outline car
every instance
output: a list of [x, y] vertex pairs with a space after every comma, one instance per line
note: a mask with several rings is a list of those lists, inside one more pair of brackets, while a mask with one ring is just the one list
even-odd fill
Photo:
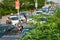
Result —
[[53, 6], [53, 7], [50, 5], [46, 5], [48, 6], [43, 6], [42, 8], [43, 14], [52, 15], [52, 14], [56, 9], [57, 8]]
[[42, 9], [43, 12], [48, 12], [49, 6], [43, 6]]
[[28, 12], [23, 11], [22, 13], [21, 11], [19, 15], [23, 16], [26, 15], [27, 17], [28, 13]]
[[[13, 34], [14, 33], [17, 32], [18, 29], [13, 25], [7, 24], [1, 24], [0, 27], [0, 36], [1, 38], [4, 34], [5, 35], [9, 33], [13, 30]], [[14, 30], [12, 29], [16, 29]]]
[[8, 19], [9, 20], [13, 23], [11, 24], [14, 25], [18, 23], [19, 21], [19, 20], [18, 16], [9, 16]]
[[34, 20], [31, 18], [27, 18], [27, 22], [30, 21]]
[[18, 17], [21, 19], [25, 16], [28, 17], [26, 16], [30, 16], [30, 13], [27, 11], [22, 11], [24, 12], [20, 12]]
[[42, 25], [43, 22], [44, 23], [46, 23], [47, 22], [46, 17], [42, 17], [44, 18], [38, 18], [38, 19]]
[[29, 22], [33, 22], [33, 19], [31, 18], [27, 18], [27, 24]]
[[28, 32], [36, 27], [34, 26], [27, 26], [23, 28], [22, 32], [24, 33]]
[[42, 13], [42, 10], [34, 10], [33, 14], [36, 15], [38, 15]]

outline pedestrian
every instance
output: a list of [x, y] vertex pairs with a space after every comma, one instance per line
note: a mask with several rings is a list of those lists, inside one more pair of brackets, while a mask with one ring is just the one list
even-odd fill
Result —
[[33, 10], [30, 10], [30, 16], [33, 16]]
[[9, 20], [6, 20], [6, 24], [11, 24], [13, 23]]
[[22, 24], [21, 26], [20, 24], [18, 27], [18, 32], [22, 32], [23, 28]]
[[25, 13], [24, 16], [25, 20], [23, 20], [27, 22], [27, 15]]
[[33, 10], [30, 11], [30, 12], [32, 16]]

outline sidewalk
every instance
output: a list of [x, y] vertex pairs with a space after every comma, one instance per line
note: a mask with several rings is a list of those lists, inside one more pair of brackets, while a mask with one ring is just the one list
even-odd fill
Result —
[[2, 16], [1, 24], [2, 24], [6, 23], [7, 17], [8, 16]]

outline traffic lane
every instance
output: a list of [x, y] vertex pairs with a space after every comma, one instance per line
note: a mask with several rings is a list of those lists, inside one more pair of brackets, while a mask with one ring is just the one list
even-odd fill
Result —
[[26, 34], [23, 33], [19, 33], [21, 34], [11, 35], [5, 35], [1, 38], [0, 39], [1, 40], [17, 40], [21, 38]]

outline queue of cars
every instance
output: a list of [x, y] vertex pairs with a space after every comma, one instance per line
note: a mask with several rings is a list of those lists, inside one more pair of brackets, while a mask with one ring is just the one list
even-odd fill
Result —
[[28, 16], [29, 16], [33, 15], [31, 16], [35, 15], [44, 14], [48, 15], [52, 15], [52, 13], [57, 9], [55, 7], [45, 6], [43, 6], [41, 10], [35, 10], [31, 13], [27, 11], [21, 12], [20, 12], [18, 16], [9, 16], [8, 18], [12, 23], [12, 25], [16, 25], [19, 21], [20, 20], [24, 20], [28, 23], [30, 21], [34, 21], [32, 18], [28, 18]]
[[[20, 11], [19, 16], [9, 16], [8, 18], [12, 23], [12, 25], [14, 25], [18, 23], [20, 21], [18, 20], [22, 20], [21, 19], [26, 21], [28, 23], [28, 21], [33, 21], [32, 18], [28, 18], [28, 16], [35, 15], [44, 14], [48, 15], [52, 15], [52, 13], [57, 9], [55, 7], [51, 8], [50, 6], [46, 7], [47, 6], [43, 6], [41, 10], [34, 10], [32, 13], [31, 15], [31, 13], [27, 11], [21, 12]], [[26, 20], [26, 19], [27, 19], [28, 20]]]
[[[1, 34], [0, 37], [3, 36], [3, 34], [5, 35], [5, 33], [8, 33], [8, 32], [13, 32], [13, 33], [16, 33], [19, 29], [18, 28], [21, 28], [19, 27], [17, 28], [16, 26], [16, 24], [18, 24], [21, 21], [22, 24], [22, 21], [21, 20], [25, 20], [28, 23], [28, 22], [32, 22], [35, 23], [35, 21], [32, 18], [30, 18], [28, 16], [31, 16], [32, 15], [33, 16], [33, 15], [46, 14], [49, 15], [54, 12], [56, 9], [55, 8], [51, 8], [50, 9], [46, 7], [42, 7], [42, 10], [34, 10], [32, 13], [32, 14], [29, 12], [28, 11], [21, 12], [19, 13], [19, 16], [9, 16], [8, 19], [11, 22], [11, 24], [7, 24], [8, 23], [0, 25], [0, 34]], [[46, 18], [40, 18], [38, 20], [40, 20], [41, 25], [42, 23], [46, 23], [47, 21]], [[23, 30], [24, 33], [25, 29]], [[27, 19], [27, 20], [26, 20]], [[18, 25], [19, 26], [19, 25]], [[27, 29], [26, 30], [27, 30]], [[28, 30], [29, 30], [29, 29]]]
[[24, 16], [25, 15], [27, 14], [23, 12], [24, 13], [20, 13], [19, 16], [17, 16], [11, 15], [7, 17], [7, 21], [8, 19], [10, 21], [12, 25], [16, 25], [21, 19], [25, 19]]
[[[32, 29], [30, 27], [24, 28], [21, 29], [21, 26], [23, 25], [19, 25], [17, 26], [15, 25], [19, 23], [22, 18], [23, 20], [24, 15], [27, 15], [24, 13], [19, 13], [22, 15], [16, 16], [11, 15], [13, 16], [9, 16], [7, 17], [8, 19], [12, 24], [7, 24], [9, 23], [3, 24], [1, 24], [0, 27], [0, 37], [4, 36], [2, 35], [11, 34], [17, 34], [18, 33], [21, 31], [24, 33]], [[27, 24], [29, 21], [32, 21], [32, 18], [28, 18], [30, 19], [27, 18]], [[19, 18], [19, 16], [20, 16], [20, 17]], [[22, 17], [21, 18], [21, 16], [22, 16]], [[23, 30], [22, 31], [22, 29], [23, 29]], [[18, 31], [19, 31], [19, 32], [18, 32]]]
[[53, 7], [49, 5], [45, 6], [44, 6], [39, 10], [34, 10], [33, 14], [37, 15], [41, 14], [52, 15], [53, 13], [56, 9], [56, 7]]

